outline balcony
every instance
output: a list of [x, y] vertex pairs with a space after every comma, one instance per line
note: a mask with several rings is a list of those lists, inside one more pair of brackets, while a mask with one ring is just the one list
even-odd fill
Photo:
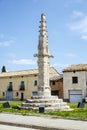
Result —
[[26, 90], [25, 89], [25, 85], [20, 85], [20, 86], [19, 90], [22, 91]]
[[13, 86], [8, 86], [7, 92], [8, 91], [13, 91]]

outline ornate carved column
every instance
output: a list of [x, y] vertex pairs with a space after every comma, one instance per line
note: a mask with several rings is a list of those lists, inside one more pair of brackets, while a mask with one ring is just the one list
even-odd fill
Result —
[[51, 89], [49, 83], [49, 69], [50, 65], [49, 58], [52, 57], [53, 57], [53, 56], [49, 54], [48, 43], [47, 29], [46, 22], [46, 18], [44, 14], [41, 14], [41, 19], [39, 29], [40, 27], [39, 34], [40, 32], [39, 37], [38, 50], [38, 54], [33, 55], [37, 57], [38, 57], [38, 68], [39, 72], [38, 81], [38, 96], [41, 97], [47, 97], [51, 96]]

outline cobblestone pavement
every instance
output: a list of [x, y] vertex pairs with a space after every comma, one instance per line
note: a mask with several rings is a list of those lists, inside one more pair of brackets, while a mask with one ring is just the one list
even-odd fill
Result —
[[35, 116], [25, 116], [12, 114], [8, 114], [0, 113], [0, 124], [7, 124], [15, 126], [20, 126], [28, 128], [32, 128], [36, 129], [37, 128], [43, 130], [87, 130], [87, 121], [74, 120], [64, 119], [53, 118], [49, 117]]

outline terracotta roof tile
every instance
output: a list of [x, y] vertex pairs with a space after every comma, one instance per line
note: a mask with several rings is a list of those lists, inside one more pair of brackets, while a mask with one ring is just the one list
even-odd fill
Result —
[[63, 72], [67, 72], [78, 71], [86, 71], [87, 69], [87, 64], [75, 64], [77, 65], [72, 65], [63, 70]]
[[63, 79], [63, 75], [57, 76], [59, 75], [55, 76], [54, 76], [50, 78], [50, 81], [55, 81], [62, 80]]
[[[0, 73], [0, 77], [9, 77], [22, 76], [34, 75], [38, 75], [38, 69], [34, 69], [30, 70], [26, 70], [18, 71], [8, 72], [4, 72]], [[59, 74], [52, 66], [50, 69], [50, 77], [53, 77], [55, 75], [59, 75]]]

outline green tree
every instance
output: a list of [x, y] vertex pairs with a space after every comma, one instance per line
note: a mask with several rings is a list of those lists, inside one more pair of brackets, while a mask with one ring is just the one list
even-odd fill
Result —
[[2, 72], [6, 72], [6, 67], [4, 66], [2, 66]]

